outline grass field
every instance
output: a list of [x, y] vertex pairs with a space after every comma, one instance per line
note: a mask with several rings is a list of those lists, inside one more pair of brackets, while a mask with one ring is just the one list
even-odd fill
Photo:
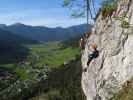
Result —
[[52, 68], [57, 68], [66, 62], [70, 60], [75, 59], [76, 55], [79, 55], [80, 51], [78, 48], [74, 48], [70, 47], [66, 48], [63, 48], [62, 44], [61, 44], [57, 42], [53, 43], [51, 43], [36, 45], [32, 45], [28, 47], [30, 47], [30, 51], [31, 55], [29, 56], [29, 60], [36, 62], [37, 65], [38, 63], [38, 66], [42, 66], [42, 65], [46, 64]]

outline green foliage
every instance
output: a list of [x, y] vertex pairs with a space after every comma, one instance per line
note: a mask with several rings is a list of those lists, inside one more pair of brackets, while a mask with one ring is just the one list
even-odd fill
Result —
[[124, 16], [122, 17], [114, 17], [115, 20], [120, 20], [121, 22], [121, 27], [124, 28], [129, 28], [130, 26], [129, 22], [125, 20], [127, 19], [124, 19], [127, 17]]
[[104, 18], [105, 18], [112, 15], [113, 13], [117, 8], [117, 3], [116, 3], [112, 0], [104, 0], [102, 3], [102, 9], [101, 7], [102, 15]]
[[2, 68], [3, 70], [3, 68], [11, 71], [15, 69], [16, 67], [16, 65], [14, 64], [0, 64], [0, 68]]
[[71, 12], [71, 16], [75, 18], [81, 17], [85, 17], [86, 8], [85, 5], [85, 1], [83, 0], [64, 0], [63, 5], [63, 7], [68, 7], [69, 8]]
[[130, 26], [128, 21], [124, 20], [122, 20], [121, 25], [122, 28], [129, 28]]
[[133, 100], [133, 80], [130, 80], [131, 83], [129, 84], [123, 85], [123, 88], [116, 94], [115, 94], [113, 98], [109, 100]]
[[30, 99], [31, 100], [42, 100], [40, 99], [45, 100], [45, 99], [48, 100], [55, 100], [53, 99], [62, 100], [86, 100], [86, 98], [84, 96], [83, 92], [81, 88], [81, 78], [82, 70], [81, 66], [80, 59], [78, 59], [74, 61], [69, 63], [69, 64], [64, 67], [61, 67], [63, 68], [53, 70], [53, 71], [50, 75], [49, 79], [48, 80], [49, 84], [48, 91], [34, 98]]
[[16, 68], [15, 73], [16, 71], [16, 73], [20, 78], [20, 79], [24, 80], [29, 79], [28, 73], [27, 73], [25, 69], [20, 68]]
[[71, 0], [64, 0], [63, 6], [69, 6], [69, 5], [71, 2]]
[[31, 44], [36, 43], [38, 42], [33, 41], [30, 39], [24, 37], [18, 36], [20, 35], [12, 34], [11, 32], [0, 29], [0, 64], [5, 64], [16, 63], [23, 59], [24, 60], [27, 56], [29, 53], [29, 49], [24, 46], [25, 43], [25, 45], [27, 44]]
[[80, 12], [74, 11], [71, 13], [71, 16], [74, 18], [85, 17], [84, 11], [78, 11]]
[[54, 89], [52, 90], [51, 90], [48, 92], [38, 97], [36, 97], [29, 100], [42, 100], [40, 99], [44, 100], [44, 98], [47, 100], [53, 100], [58, 99], [56, 100], [61, 100], [60, 94], [58, 90]]
[[125, 17], [121, 17], [115, 16], [113, 18], [116, 20], [120, 20], [121, 22], [124, 18]]

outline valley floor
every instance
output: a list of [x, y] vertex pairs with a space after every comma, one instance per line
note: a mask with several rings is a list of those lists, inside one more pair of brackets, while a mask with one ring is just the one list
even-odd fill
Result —
[[[43, 99], [46, 98], [46, 100], [54, 100], [54, 98], [59, 98], [59, 100], [70, 100], [83, 100], [82, 97], [82, 92], [80, 86], [81, 69], [80, 58], [80, 52], [79, 48], [75, 47], [68, 46], [68, 47], [64, 46], [62, 43], [56, 42], [54, 43], [37, 44], [33, 45], [26, 45], [26, 48], [30, 49], [29, 50], [29, 55], [27, 56], [25, 60], [21, 60], [19, 63], [3, 64], [0, 65], [0, 69], [3, 70], [7, 71], [4, 75], [0, 77], [0, 94], [1, 98], [0, 100], [25, 100], [31, 97], [35, 96], [33, 99], [40, 97], [39, 98], [43, 97]], [[7, 78], [4, 77], [6, 76]]]

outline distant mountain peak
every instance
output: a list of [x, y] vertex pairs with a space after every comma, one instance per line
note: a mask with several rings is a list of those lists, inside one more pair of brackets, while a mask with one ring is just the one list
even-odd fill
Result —
[[15, 23], [8, 26], [28, 26], [24, 24], [17, 22], [19, 23]]

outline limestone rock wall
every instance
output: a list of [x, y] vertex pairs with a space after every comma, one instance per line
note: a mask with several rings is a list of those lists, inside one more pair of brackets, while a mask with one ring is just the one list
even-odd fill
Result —
[[[125, 16], [124, 19], [131, 25], [127, 28], [125, 28], [121, 27], [121, 20], [117, 20], [116, 18], [113, 18], [113, 14], [111, 19], [109, 18], [102, 19], [102, 15], [100, 14], [97, 19], [95, 25], [92, 30], [92, 35], [89, 37], [85, 46], [85, 50], [83, 52], [81, 62], [82, 60], [82, 67], [85, 68], [87, 67], [87, 72], [83, 72], [82, 75], [82, 87], [85, 94], [87, 98], [87, 100], [108, 100], [116, 93], [121, 89], [122, 85], [125, 82], [129, 79], [133, 77], [133, 0], [119, 0], [118, 3], [118, 7], [116, 13], [118, 18], [119, 17]], [[98, 45], [98, 49], [100, 53], [99, 57], [95, 59], [91, 62], [89, 66], [87, 66], [88, 57], [89, 51], [90, 53], [89, 45], [94, 42]]]

